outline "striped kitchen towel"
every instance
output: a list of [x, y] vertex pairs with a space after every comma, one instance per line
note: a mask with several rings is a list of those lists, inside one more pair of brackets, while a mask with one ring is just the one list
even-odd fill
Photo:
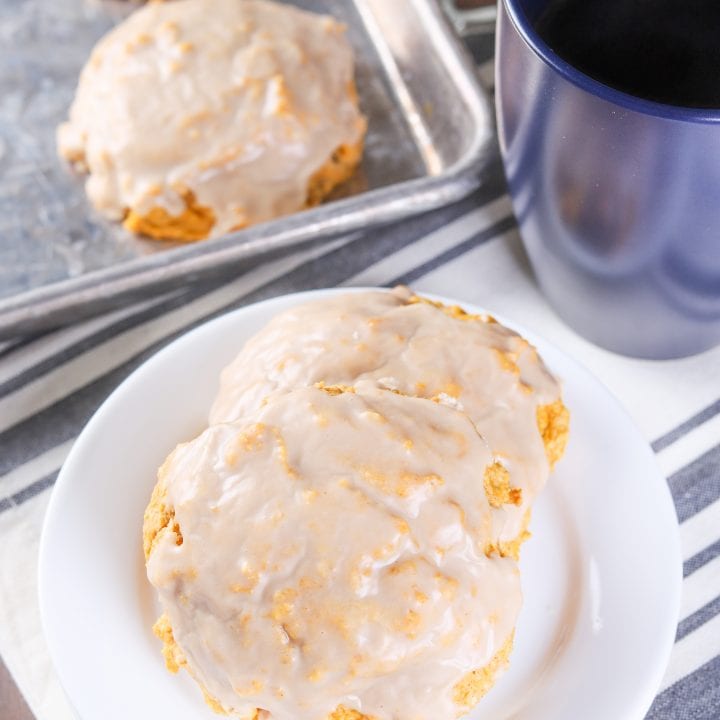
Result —
[[658, 363], [622, 358], [594, 347], [563, 326], [547, 306], [532, 279], [500, 180], [455, 206], [361, 237], [348, 237], [287, 254], [218, 285], [197, 287], [144, 302], [4, 349], [0, 356], [0, 653], [39, 720], [61, 720], [72, 717], [49, 663], [38, 616], [36, 577], [38, 539], [49, 494], [59, 468], [83, 425], [116, 385], [159, 348], [192, 327], [236, 307], [281, 293], [324, 286], [411, 284], [419, 291], [448, 295], [480, 305], [537, 331], [589, 367], [623, 402], [651, 443], [667, 476], [681, 522], [685, 578], [681, 620], [671, 664], [649, 717], [653, 720], [714, 719], [720, 717], [720, 425], [720, 348], [695, 358]]

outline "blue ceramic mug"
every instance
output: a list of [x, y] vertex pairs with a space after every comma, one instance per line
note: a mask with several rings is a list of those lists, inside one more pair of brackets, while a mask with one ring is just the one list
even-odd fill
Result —
[[598, 345], [631, 356], [661, 359], [693, 355], [720, 343], [720, 110], [687, 109], [643, 100], [605, 86], [576, 69], [552, 52], [532, 27], [546, 0], [501, 0], [498, 10], [496, 65], [497, 114], [501, 150], [520, 231], [539, 284], [557, 313], [575, 330]]

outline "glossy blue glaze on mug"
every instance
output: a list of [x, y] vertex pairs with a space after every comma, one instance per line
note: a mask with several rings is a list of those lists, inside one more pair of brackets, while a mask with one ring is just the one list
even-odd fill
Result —
[[556, 56], [535, 32], [532, 24], [545, 0], [504, 0], [499, 4], [496, 59], [497, 114], [501, 150], [520, 232], [540, 286], [559, 315], [579, 333], [602, 347], [627, 355], [657, 359], [692, 355], [720, 343], [720, 111], [674, 107], [636, 98], [596, 82]]

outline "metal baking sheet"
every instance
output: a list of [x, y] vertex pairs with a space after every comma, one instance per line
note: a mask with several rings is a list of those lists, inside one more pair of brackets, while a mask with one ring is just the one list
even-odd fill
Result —
[[40, 331], [136, 299], [186, 284], [258, 254], [394, 220], [451, 202], [473, 190], [491, 153], [492, 125], [490, 106], [476, 79], [473, 66], [434, 0], [299, 0], [293, 3], [312, 11], [328, 13], [345, 22], [356, 54], [356, 77], [362, 109], [369, 121], [364, 158], [358, 174], [322, 206], [189, 246], [141, 239], [96, 214], [85, 199], [82, 177], [75, 174], [55, 155], [55, 128], [66, 117], [80, 70], [98, 38], [138, 6], [127, 0], [0, 0], [0, 339]]

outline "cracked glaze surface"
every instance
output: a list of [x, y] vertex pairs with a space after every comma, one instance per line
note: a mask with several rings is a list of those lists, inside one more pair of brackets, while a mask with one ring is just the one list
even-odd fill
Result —
[[397, 390], [405, 394], [437, 399], [466, 412], [490, 446], [495, 460], [508, 471], [511, 486], [521, 491], [518, 504], [499, 507], [492, 514], [498, 541], [512, 544], [525, 530], [529, 507], [548, 479], [550, 469], [542, 436], [538, 428], [538, 408], [558, 402], [560, 387], [530, 344], [508, 328], [485, 317], [467, 315], [458, 308], [443, 308], [417, 298], [406, 288], [398, 288], [391, 293], [376, 291], [344, 294], [293, 308], [276, 317], [249, 341], [222, 374], [220, 387], [209, 416], [211, 424], [250, 415], [273, 393], [315, 383], [355, 385], [361, 382]]

